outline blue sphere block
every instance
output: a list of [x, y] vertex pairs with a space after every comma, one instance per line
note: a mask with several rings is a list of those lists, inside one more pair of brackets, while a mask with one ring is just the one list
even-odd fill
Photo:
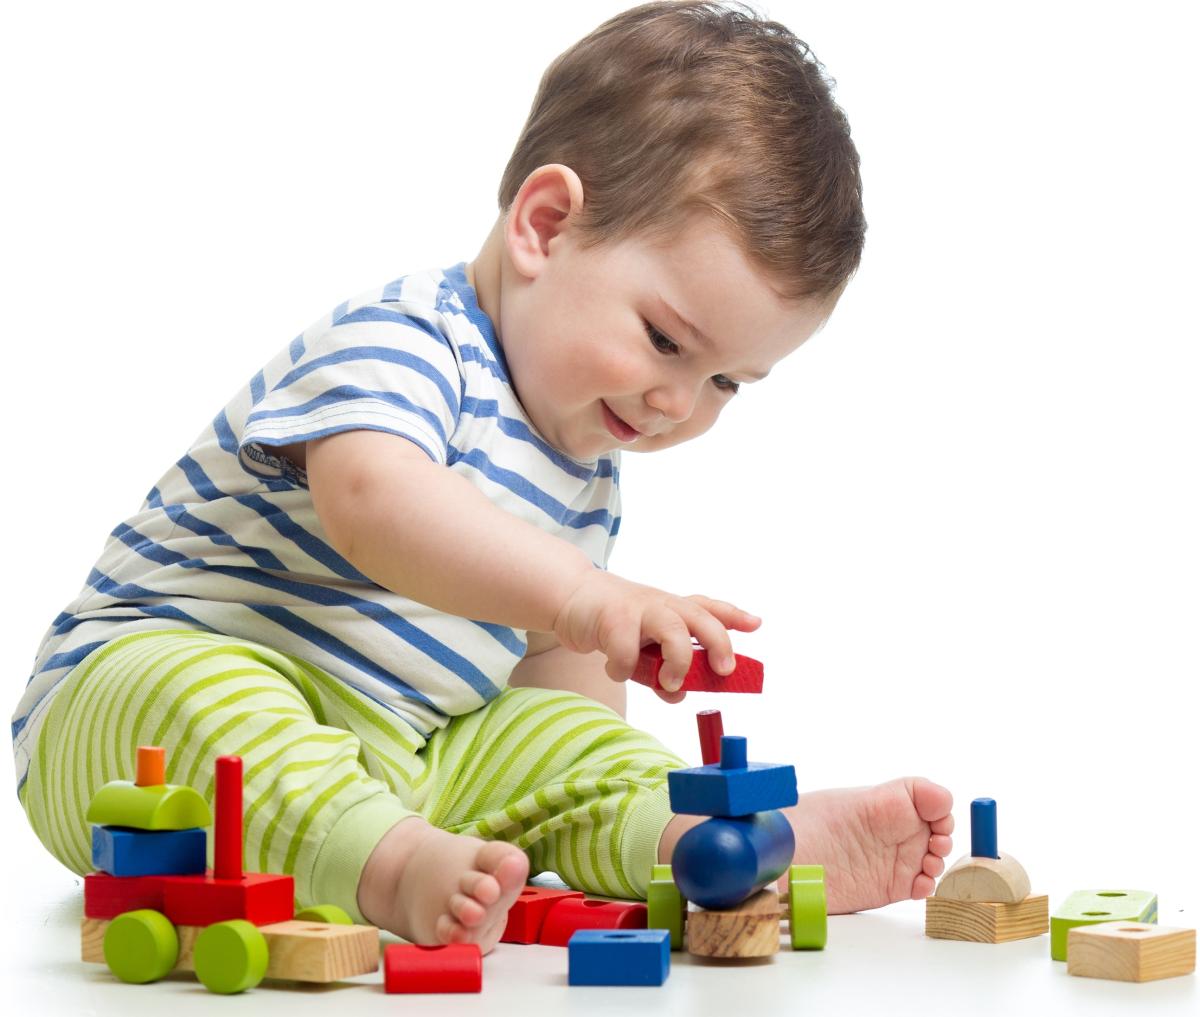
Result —
[[997, 833], [997, 817], [995, 800], [990, 798], [978, 798], [971, 802], [971, 856], [999, 859]]
[[170, 875], [203, 874], [206, 869], [206, 834], [203, 828], [151, 831], [115, 826], [93, 825], [92, 862], [96, 868], [115, 876]]
[[671, 808], [674, 813], [721, 817], [740, 817], [794, 805], [799, 801], [794, 767], [790, 765], [755, 763], [730, 767], [717, 763], [699, 767], [674, 770], [667, 773]]
[[568, 943], [568, 985], [611, 986], [615, 985], [652, 986], [662, 985], [670, 972], [670, 932], [665, 929], [580, 929], [573, 933]]
[[740, 903], [787, 871], [792, 862], [795, 848], [794, 832], [786, 817], [780, 811], [768, 811], [739, 818], [713, 818], [687, 831], [677, 843], [671, 861], [671, 871], [677, 887], [685, 899], [703, 908], [728, 908]]

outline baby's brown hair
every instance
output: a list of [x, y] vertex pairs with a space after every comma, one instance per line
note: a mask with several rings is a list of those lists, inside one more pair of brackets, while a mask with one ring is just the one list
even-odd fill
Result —
[[806, 45], [781, 24], [765, 20], [741, 3], [660, 1], [642, 5], [615, 16], [559, 56], [546, 71], [499, 188], [500, 209], [506, 212], [529, 172], [544, 164], [563, 163], [580, 175], [586, 197], [578, 228], [585, 247], [626, 238], [638, 232], [669, 240], [697, 210], [713, 213], [726, 223], [750, 262], [763, 270], [783, 299], [836, 300], [859, 264], [865, 231], [858, 156], [845, 115], [831, 96], [832, 81]]

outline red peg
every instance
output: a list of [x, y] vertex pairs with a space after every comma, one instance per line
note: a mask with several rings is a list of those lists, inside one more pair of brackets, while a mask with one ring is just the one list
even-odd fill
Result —
[[216, 759], [216, 786], [213, 877], [217, 879], [240, 880], [243, 876], [243, 766], [241, 756], [221, 756]]
[[721, 739], [723, 735], [723, 724], [721, 712], [717, 710], [705, 710], [697, 713], [697, 721], [700, 741], [702, 765], [719, 764], [721, 756]]

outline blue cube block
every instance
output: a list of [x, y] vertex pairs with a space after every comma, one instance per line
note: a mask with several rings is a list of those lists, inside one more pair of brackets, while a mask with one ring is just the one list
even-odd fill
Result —
[[92, 859], [94, 867], [115, 876], [204, 874], [206, 868], [206, 836], [204, 828], [152, 831], [115, 826], [93, 825]]
[[799, 801], [794, 767], [790, 765], [758, 763], [753, 762], [744, 767], [724, 768], [719, 764], [670, 771], [668, 775], [670, 806], [674, 813], [722, 817], [739, 817], [794, 805]]
[[670, 932], [665, 929], [582, 929], [575, 932], [568, 941], [569, 985], [618, 986], [658, 986], [665, 982], [670, 966]]

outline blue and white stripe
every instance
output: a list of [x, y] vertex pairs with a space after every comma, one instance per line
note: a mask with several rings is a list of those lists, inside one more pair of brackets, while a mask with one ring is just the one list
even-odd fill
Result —
[[18, 781], [23, 784], [39, 724], [61, 679], [95, 647], [137, 630], [189, 627], [254, 640], [314, 663], [385, 706], [422, 737], [497, 697], [526, 647], [524, 632], [440, 612], [375, 585], [328, 545], [300, 470], [273, 451], [280, 446], [352, 429], [375, 429], [413, 440], [434, 461], [462, 475], [502, 508], [581, 547], [600, 568], [605, 566], [620, 523], [618, 451], [591, 461], [574, 460], [548, 445], [528, 420], [511, 385], [502, 349], [460, 266], [406, 276], [342, 304], [294, 339], [257, 373], [151, 490], [140, 510], [114, 528], [80, 595], [50, 624], [12, 724]]

